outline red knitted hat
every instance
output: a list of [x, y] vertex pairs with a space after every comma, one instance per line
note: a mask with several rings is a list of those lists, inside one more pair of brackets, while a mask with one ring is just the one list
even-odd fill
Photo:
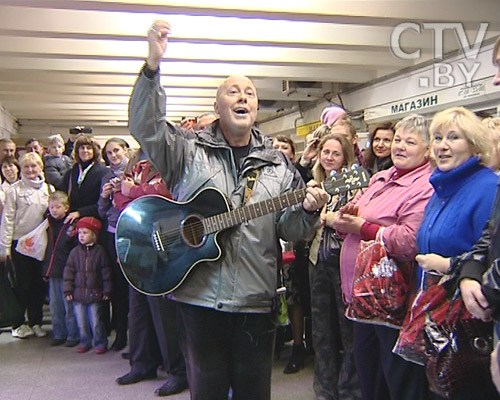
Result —
[[93, 217], [84, 217], [80, 219], [79, 219], [76, 226], [77, 233], [80, 228], [86, 228], [94, 232], [96, 236], [98, 235], [100, 230], [102, 226], [101, 222], [97, 219]]

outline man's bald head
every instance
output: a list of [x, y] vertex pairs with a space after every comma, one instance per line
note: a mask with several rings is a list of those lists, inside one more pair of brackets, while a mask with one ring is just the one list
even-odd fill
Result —
[[251, 80], [247, 77], [239, 75], [235, 75], [227, 78], [219, 87], [217, 91], [216, 101], [214, 104], [214, 110], [219, 115], [220, 125], [223, 133], [227, 141], [233, 146], [242, 146], [248, 144], [250, 137], [252, 127], [256, 120], [258, 108], [258, 100], [255, 86]]
[[257, 94], [257, 91], [255, 86], [252, 80], [249, 78], [243, 75], [233, 75], [228, 77], [219, 85], [219, 86], [217, 90], [216, 97], [218, 98], [222, 90], [237, 82], [242, 83], [240, 82], [246, 81], [248, 85], [250, 85], [253, 89], [255, 94]]

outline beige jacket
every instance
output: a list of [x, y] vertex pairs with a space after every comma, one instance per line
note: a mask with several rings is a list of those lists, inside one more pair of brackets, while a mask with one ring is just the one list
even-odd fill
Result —
[[49, 190], [49, 186], [42, 179], [40, 187], [36, 187], [31, 181], [21, 180], [11, 185], [6, 194], [0, 229], [0, 250], [2, 255], [10, 255], [11, 249], [12, 241], [18, 239], [38, 226], [43, 220], [44, 214], [48, 207], [48, 199], [50, 194], [54, 189], [52, 186]]

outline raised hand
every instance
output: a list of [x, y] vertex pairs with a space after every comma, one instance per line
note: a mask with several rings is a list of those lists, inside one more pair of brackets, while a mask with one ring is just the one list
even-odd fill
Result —
[[149, 52], [148, 56], [147, 61], [148, 68], [154, 71], [158, 69], [161, 59], [165, 52], [167, 47], [168, 35], [170, 34], [171, 28], [169, 23], [165, 21], [161, 20], [156, 20], [152, 25], [148, 32], [147, 36], [149, 44]]
[[319, 143], [320, 139], [316, 138], [312, 138], [307, 144], [304, 150], [302, 155], [302, 159], [307, 163], [309, 163], [317, 156], [318, 152], [317, 147]]

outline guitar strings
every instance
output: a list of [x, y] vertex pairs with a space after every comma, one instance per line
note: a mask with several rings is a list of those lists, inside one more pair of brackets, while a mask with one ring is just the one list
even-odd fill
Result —
[[[184, 230], [178, 227], [173, 229], [165, 231], [160, 233], [159, 236], [162, 241], [164, 240], [168, 243], [173, 243], [177, 239], [179, 239], [179, 234]], [[188, 225], [189, 233], [193, 234], [197, 237], [201, 237], [204, 233], [205, 229], [204, 229], [202, 220], [195, 222]]]
[[[232, 214], [235, 216], [225, 219], [229, 221], [237, 218], [237, 212], [246, 213], [242, 210], [248, 209], [249, 214], [248, 219], [253, 219], [250, 209], [257, 210], [256, 216], [266, 215], [264, 214], [259, 215], [260, 210], [264, 209], [264, 205], [269, 210], [269, 203], [271, 200], [271, 205], [277, 206], [281, 206], [280, 198], [273, 198], [249, 205], [245, 207], [227, 212], [226, 214]], [[188, 225], [188, 233], [196, 238], [201, 239], [205, 232], [205, 228], [202, 222], [210, 218], [214, 218], [217, 216], [212, 216], [192, 223]], [[178, 227], [173, 229], [159, 233], [159, 239], [166, 242], [162, 244], [167, 244], [175, 242], [179, 237], [183, 229]], [[304, 188], [296, 191], [285, 194], [284, 197], [295, 197], [294, 205], [305, 198], [306, 189]], [[212, 221], [217, 226], [221, 223], [218, 221]], [[226, 227], [222, 226], [216, 230], [218, 231], [223, 229]], [[235, 224], [230, 223], [230, 227]], [[245, 222], [244, 218], [241, 222]]]
[[[249, 205], [243, 208], [230, 211], [224, 214], [232, 214], [234, 217], [226, 217], [226, 221], [229, 221], [229, 226], [233, 226], [232, 220], [236, 220], [238, 211], [246, 215], [244, 210], [247, 209], [249, 213], [248, 219], [253, 219], [251, 210], [253, 209], [256, 217], [266, 214], [259, 214], [266, 204], [269, 211], [269, 206], [268, 202], [271, 201], [273, 205], [281, 205], [279, 198], [274, 198]], [[191, 223], [187, 226], [189, 234], [197, 238], [201, 238], [205, 232], [203, 221], [210, 218], [214, 218], [217, 216], [213, 216]], [[169, 241], [166, 243], [172, 243], [179, 237], [179, 233], [186, 229], [176, 228], [167, 231], [158, 233], [160, 238], [162, 240]], [[298, 190], [298, 191], [286, 194], [285, 196], [295, 196], [296, 202], [304, 197], [307, 190], [303, 189]], [[221, 225], [217, 230], [217, 231], [225, 229], [222, 222], [213, 220], [212, 224], [216, 226]], [[244, 218], [241, 222], [246, 220]]]
[[[203, 221], [210, 218], [214, 218], [216, 216], [210, 216], [212, 217], [205, 218], [189, 224], [186, 228], [188, 229], [187, 231], [193, 238], [193, 236], [199, 239], [201, 239], [205, 232]], [[167, 244], [175, 242], [175, 240], [180, 239], [180, 233], [184, 230], [176, 226], [176, 228], [159, 233], [159, 238]], [[269, 200], [265, 200], [261, 202], [249, 205], [246, 207], [252, 208], [263, 207]], [[289, 193], [286, 195], [297, 195], [304, 190], [304, 195], [306, 189], [301, 189], [295, 192]], [[359, 188], [366, 185], [362, 183], [364, 179], [360, 179]], [[347, 178], [347, 174], [344, 174], [342, 180], [345, 180]], [[354, 174], [359, 178], [359, 171]], [[228, 213], [234, 213], [238, 210], [233, 210]], [[214, 224], [218, 224], [218, 222], [214, 220]], [[340, 179], [335, 183], [339, 184]], [[221, 227], [222, 228], [216, 230], [221, 230], [225, 228]], [[269, 199], [275, 201], [278, 199]], [[250, 213], [249, 219], [252, 218]], [[238, 209], [243, 210], [244, 208]]]

